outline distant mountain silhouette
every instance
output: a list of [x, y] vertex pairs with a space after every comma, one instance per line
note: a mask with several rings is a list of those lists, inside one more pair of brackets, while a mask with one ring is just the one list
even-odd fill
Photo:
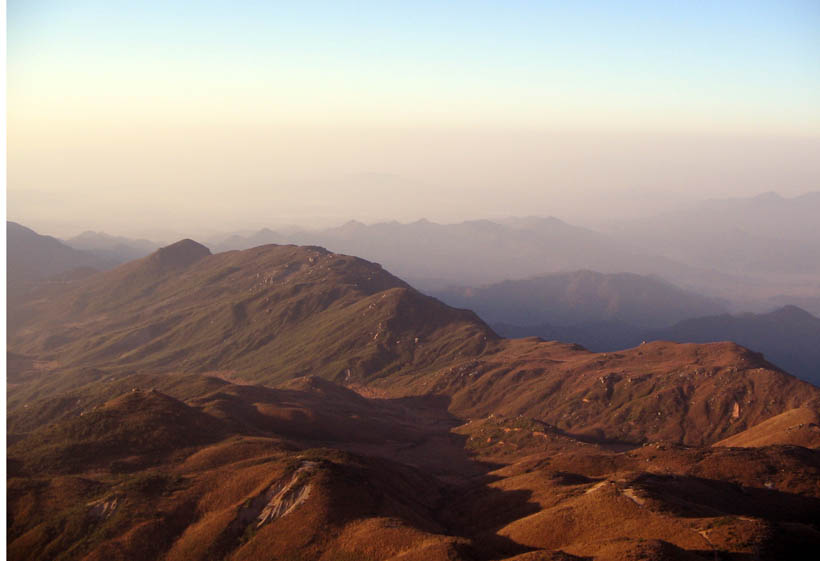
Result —
[[684, 342], [708, 342], [722, 340], [729, 340], [764, 353], [767, 359], [790, 373], [820, 385], [820, 319], [795, 306], [787, 306], [769, 313], [763, 314], [720, 315], [684, 320], [671, 327], [646, 333], [646, 338]]
[[703, 284], [726, 282], [723, 275], [679, 264], [663, 257], [636, 250], [608, 236], [549, 217], [524, 217], [497, 222], [486, 220], [475, 220], [452, 224], [438, 224], [424, 219], [410, 223], [388, 222], [367, 225], [353, 220], [339, 227], [316, 231], [297, 231], [286, 235], [264, 230], [249, 236], [235, 235], [212, 245], [220, 250], [242, 249], [263, 243], [292, 243], [300, 245], [318, 245], [340, 253], [355, 255], [380, 263], [418, 288], [440, 290], [451, 285], [474, 286], [506, 280], [581, 269], [590, 269], [606, 272], [630, 271], [641, 274], [654, 274], [689, 284]]
[[820, 294], [814, 295], [776, 295], [765, 300], [767, 304], [766, 309], [774, 309], [786, 306], [793, 305], [803, 309], [815, 316], [820, 317]]
[[517, 325], [553, 324], [569, 326], [603, 322], [617, 322], [629, 324], [636, 328], [667, 326], [683, 319], [724, 311], [724, 305], [718, 301], [686, 291], [658, 278], [626, 273], [606, 274], [583, 270], [570, 273], [560, 273], [523, 280], [512, 280], [476, 288], [452, 288], [432, 293], [452, 306], [474, 309], [486, 322], [493, 324], [501, 323]]
[[820, 319], [795, 306], [787, 306], [772, 312], [763, 314], [714, 315], [683, 320], [669, 327], [658, 329], [640, 329], [631, 324], [620, 322], [592, 322], [573, 325], [560, 325], [545, 323], [534, 325], [515, 325], [495, 322], [493, 326], [499, 334], [508, 337], [538, 336], [546, 339], [577, 343], [593, 351], [602, 352], [622, 350], [638, 346], [644, 341], [662, 340], [683, 343], [701, 343], [731, 341], [763, 353], [769, 361], [790, 373], [820, 386]]
[[75, 249], [50, 236], [43, 236], [28, 228], [14, 222], [7, 222], [7, 285], [9, 296], [13, 299], [22, 291], [28, 290], [36, 282], [77, 269], [86, 268], [101, 270], [113, 267], [117, 263], [92, 253]]
[[610, 233], [617, 239], [649, 252], [662, 254], [672, 259], [703, 268], [713, 268], [734, 274], [820, 275], [820, 231], [817, 227], [817, 218], [820, 214], [820, 192], [813, 192], [794, 198], [785, 198], [775, 193], [766, 193], [756, 197], [705, 201], [691, 208], [647, 218], [621, 222], [611, 228]]
[[290, 243], [289, 237], [267, 228], [264, 228], [256, 232], [244, 235], [242, 234], [233, 234], [223, 239], [215, 240], [209, 244], [214, 250], [215, 253], [232, 250], [242, 250], [268, 244], [275, 244]]
[[120, 236], [114, 236], [101, 232], [87, 231], [63, 241], [65, 244], [76, 249], [90, 252], [117, 263], [122, 263], [145, 256], [159, 248], [160, 244], [143, 239], [132, 239]]
[[386, 222], [367, 225], [354, 220], [340, 226], [316, 231], [294, 230], [235, 234], [210, 244], [217, 252], [232, 249], [243, 249], [264, 243], [288, 243], [319, 246], [379, 262], [418, 288], [439, 291], [451, 286], [476, 286], [582, 269], [611, 273], [627, 272], [656, 276], [689, 290], [732, 302], [734, 310], [762, 311], [793, 302], [818, 315], [820, 311], [815, 289], [820, 281], [820, 235], [816, 226], [816, 216], [820, 215], [820, 192], [815, 192], [788, 199], [771, 192], [757, 197], [705, 201], [695, 206], [654, 216], [612, 222], [599, 227], [599, 231], [572, 225], [553, 217], [518, 217], [494, 220], [473, 220], [452, 224], [438, 224], [424, 219], [412, 223]]

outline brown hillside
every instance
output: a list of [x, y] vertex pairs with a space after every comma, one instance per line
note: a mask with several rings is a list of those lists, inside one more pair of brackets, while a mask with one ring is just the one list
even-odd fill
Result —
[[[422, 295], [374, 264], [352, 257], [333, 254], [316, 247], [270, 246], [203, 257], [201, 250], [191, 252], [191, 243], [181, 242], [184, 255], [182, 267], [156, 268], [155, 262], [166, 263], [165, 253], [178, 257], [179, 251], [165, 248], [148, 257], [72, 285], [63, 292], [51, 293], [29, 303], [27, 326], [10, 335], [9, 344], [12, 349], [37, 356], [58, 358], [64, 366], [94, 366], [120, 372], [138, 368], [143, 371], [180, 370], [191, 372], [233, 370], [246, 379], [278, 383], [297, 376], [312, 375], [353, 382], [408, 369], [422, 371], [444, 366], [460, 356], [475, 356], [494, 345], [499, 338], [471, 312], [455, 310]], [[190, 264], [190, 252], [200, 257]]]
[[776, 369], [757, 354], [731, 343], [720, 343], [699, 345], [655, 342], [617, 353], [591, 353], [572, 345], [528, 339], [508, 341], [500, 352], [461, 363], [424, 379], [428, 391], [452, 396], [451, 411], [461, 418], [481, 418], [494, 413], [512, 417], [521, 415], [547, 423], [566, 433], [585, 439], [633, 442], [664, 440], [694, 445], [715, 442], [795, 407], [806, 406], [817, 409], [820, 398], [820, 390]]
[[128, 471], [145, 466], [143, 462], [154, 463], [167, 460], [166, 456], [196, 445], [217, 440], [224, 436], [224, 431], [215, 419], [171, 397], [154, 390], [145, 391], [135, 388], [131, 392], [62, 422], [37, 429], [9, 448], [9, 456], [21, 458], [22, 473], [60, 473], [84, 471], [91, 468], [105, 466], [112, 471]]
[[144, 266], [154, 268], [159, 271], [164, 271], [188, 267], [203, 258], [211, 255], [210, 250], [203, 245], [190, 239], [185, 239], [168, 246], [160, 248], [146, 258], [143, 262]]
[[746, 430], [714, 444], [716, 446], [739, 447], [756, 447], [782, 444], [800, 446], [808, 448], [820, 448], [820, 414], [816, 408], [802, 407], [789, 410], [757, 424]]

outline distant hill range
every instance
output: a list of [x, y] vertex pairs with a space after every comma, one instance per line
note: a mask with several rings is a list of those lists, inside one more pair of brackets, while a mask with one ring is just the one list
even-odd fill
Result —
[[729, 340], [764, 353], [767, 359], [785, 370], [814, 383], [820, 386], [820, 319], [802, 309], [795, 306], [787, 306], [771, 312], [763, 314], [718, 315], [684, 320], [668, 328], [654, 331], [646, 335], [651, 339], [698, 343], [722, 340]]
[[606, 272], [628, 271], [676, 278], [697, 283], [717, 282], [723, 277], [719, 274], [701, 270], [632, 248], [608, 236], [552, 218], [529, 217], [510, 219], [500, 222], [477, 220], [453, 224], [439, 224], [424, 220], [411, 223], [388, 222], [369, 225], [351, 221], [339, 227], [318, 231], [299, 231], [286, 234], [265, 230], [246, 236], [234, 235], [208, 244], [217, 252], [233, 249], [243, 249], [264, 243], [319, 245], [332, 251], [359, 256], [380, 263], [418, 288], [427, 289], [441, 289], [454, 284], [471, 286], [570, 270], [591, 269]]
[[147, 255], [159, 248], [161, 244], [142, 239], [133, 239], [120, 236], [114, 236], [101, 232], [86, 231], [63, 242], [76, 249], [91, 252], [118, 264], [133, 260]]
[[645, 341], [708, 342], [731, 341], [764, 353], [768, 359], [787, 371], [816, 384], [820, 384], [820, 319], [795, 306], [785, 306], [769, 313], [729, 315], [725, 303], [684, 290], [657, 278], [631, 274], [605, 274], [589, 271], [578, 271], [499, 283], [476, 288], [451, 288], [430, 293], [450, 305], [474, 310], [499, 333], [507, 337], [537, 336], [544, 339], [576, 343], [596, 352], [607, 352], [635, 347]]
[[492, 325], [501, 334], [508, 337], [538, 336], [547, 339], [574, 342], [597, 352], [614, 351], [634, 347], [645, 341], [661, 340], [666, 341], [701, 343], [723, 341], [733, 341], [739, 344], [762, 352], [768, 360], [787, 371], [820, 386], [820, 319], [795, 306], [787, 306], [769, 313], [761, 314], [746, 313], [737, 315], [724, 314], [686, 319], [666, 328], [656, 329], [641, 329], [630, 323], [615, 321], [584, 322], [573, 325], [542, 324], [525, 326], [498, 322]]
[[534, 325], [548, 322], [560, 325], [574, 325], [607, 322], [619, 322], [642, 328], [667, 326], [684, 319], [726, 311], [724, 303], [680, 288], [659, 278], [627, 273], [605, 274], [587, 270], [536, 277], [524, 280], [511, 280], [475, 288], [451, 288], [430, 293], [453, 306], [471, 308], [490, 324], [503, 323], [518, 325]]
[[820, 273], [820, 231], [817, 227], [817, 218], [820, 214], [820, 192], [813, 192], [792, 198], [786, 198], [772, 192], [753, 197], [705, 201], [690, 208], [646, 218], [619, 222], [607, 228], [607, 232], [622, 243], [627, 243], [648, 252], [661, 254], [696, 267], [721, 270], [727, 273], [759, 276], [770, 275], [798, 276], [810, 275], [816, 278]]
[[820, 241], [816, 233], [815, 218], [820, 212], [820, 192], [789, 199], [770, 193], [755, 198], [706, 201], [693, 207], [656, 216], [602, 224], [599, 231], [572, 225], [553, 217], [530, 217], [468, 221], [452, 224], [439, 224], [424, 220], [411, 223], [387, 222], [367, 225], [353, 220], [339, 227], [313, 231], [300, 230], [243, 232], [212, 240], [207, 245], [217, 252], [233, 249], [244, 249], [267, 243], [315, 245], [377, 261], [421, 290], [442, 290], [452, 285], [475, 286], [585, 269], [608, 273], [626, 272], [655, 276], [690, 290], [735, 303], [733, 308], [761, 312], [779, 305], [798, 304], [817, 316], [820, 312], [817, 290], [820, 276]]
[[86, 274], [93, 270], [97, 271], [110, 269], [118, 265], [149, 254], [158, 248], [158, 244], [144, 240], [136, 240], [88, 231], [67, 240], [60, 240], [51, 236], [42, 235], [31, 229], [9, 220], [7, 224], [7, 260], [8, 272], [7, 281], [12, 292], [29, 288], [34, 283], [62, 275]]
[[[646, 340], [663, 339], [684, 342], [731, 340], [760, 351], [785, 370], [818, 383], [815, 347], [817, 317], [799, 319], [798, 314], [776, 313], [733, 317], [724, 314], [730, 303], [677, 287], [659, 277], [626, 273], [601, 273], [587, 270], [502, 282], [477, 288], [440, 288], [427, 291], [450, 305], [474, 310], [502, 335], [516, 337], [536, 335], [551, 340], [575, 342], [595, 351], [608, 351], [632, 347]], [[510, 234], [518, 232], [526, 251], [537, 249], [527, 243], [533, 231], [540, 231], [543, 239], [569, 237], [591, 245], [606, 243], [597, 234], [550, 219], [514, 219], [504, 225], [478, 221], [446, 226], [423, 222], [406, 225], [394, 223], [371, 226], [354, 223], [324, 232], [339, 243], [370, 250], [406, 264], [415, 260], [407, 257], [415, 251], [420, 260], [423, 246], [439, 261], [439, 266], [453, 271], [467, 260], [480, 260], [485, 243], [468, 244], [494, 233], [511, 243]], [[112, 267], [127, 255], [146, 252], [152, 243], [88, 232], [72, 240], [82, 251], [69, 247], [60, 241], [9, 222], [9, 295], [13, 295], [49, 278], [56, 282], [64, 282]], [[315, 234], [299, 233], [283, 236], [270, 230], [263, 230], [249, 237], [232, 237], [230, 243], [240, 246]], [[14, 325], [22, 316], [11, 298], [9, 319]], [[453, 258], [459, 246], [472, 247], [470, 257]], [[406, 245], [406, 251], [388, 252], [391, 241]], [[471, 263], [475, 275], [486, 265]], [[450, 240], [443, 247], [435, 241], [439, 239]], [[410, 231], [420, 236], [411, 242]], [[429, 277], [434, 271], [430, 268], [423, 276]], [[517, 254], [511, 245], [507, 253]]]
[[82, 270], [101, 270], [116, 266], [116, 262], [90, 252], [78, 250], [50, 236], [43, 236], [26, 227], [14, 222], [7, 222], [7, 288], [11, 297], [30, 288], [33, 283], [73, 271], [82, 274]]

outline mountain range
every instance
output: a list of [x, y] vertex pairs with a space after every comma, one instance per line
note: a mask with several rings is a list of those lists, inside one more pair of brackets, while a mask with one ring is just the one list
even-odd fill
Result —
[[92, 253], [75, 249], [50, 236], [43, 236], [24, 226], [13, 222], [7, 222], [7, 288], [10, 299], [15, 299], [37, 282], [65, 273], [74, 272], [82, 274], [83, 269], [87, 272], [109, 268], [117, 264]]
[[730, 340], [764, 353], [768, 359], [784, 369], [816, 384], [820, 384], [820, 319], [795, 306], [787, 306], [764, 314], [753, 314], [749, 313], [734, 315], [725, 314], [684, 320], [668, 328], [654, 331], [647, 334], [648, 338], [674, 341], [705, 342], [720, 340]]
[[755, 197], [705, 201], [692, 207], [642, 219], [618, 222], [606, 229], [615, 238], [652, 252], [660, 252], [669, 257], [698, 267], [719, 269], [731, 273], [758, 276], [762, 273], [774, 273], [784, 275], [817, 275], [820, 271], [820, 235], [816, 226], [816, 218], [820, 212], [820, 192], [812, 192], [793, 198], [785, 198], [772, 191]]
[[587, 270], [559, 273], [522, 280], [510, 280], [474, 288], [454, 287], [430, 293], [450, 305], [474, 309], [486, 322], [530, 325], [548, 322], [564, 325], [586, 324], [596, 322], [622, 322], [638, 328], [664, 327], [685, 319], [725, 311], [726, 303], [684, 290], [659, 278], [628, 273], [604, 274]]
[[430, 293], [450, 305], [472, 309], [499, 333], [508, 337], [537, 337], [575, 343], [597, 352], [616, 351], [635, 347], [646, 341], [705, 342], [733, 341], [764, 353], [767, 358], [787, 371], [813, 383], [820, 385], [820, 319], [792, 304], [763, 314], [744, 313], [732, 315], [726, 312], [727, 303], [684, 290], [657, 278], [631, 274], [603, 274], [590, 271], [579, 271], [498, 283], [475, 288], [455, 287]]
[[[379, 263], [420, 289], [438, 291], [454, 286], [475, 286], [580, 270], [654, 276], [683, 288], [724, 302], [733, 311], [765, 312], [792, 303], [820, 316], [817, 288], [820, 281], [820, 242], [817, 238], [814, 218], [820, 210], [820, 193], [812, 192], [789, 199], [771, 192], [756, 197], [712, 200], [643, 218], [613, 219], [584, 228], [550, 217], [522, 217], [443, 224], [422, 220], [411, 223], [385, 222], [366, 225], [355, 220], [336, 227], [309, 231], [295, 226], [235, 232], [209, 238], [205, 244], [216, 253], [273, 243], [279, 244], [318, 245], [337, 252], [356, 255]], [[89, 231], [63, 241], [67, 245], [93, 254], [108, 267], [147, 255], [161, 245], [154, 242]]]
[[73, 248], [93, 253], [118, 264], [146, 256], [159, 248], [161, 244], [143, 239], [134, 239], [121, 236], [113, 236], [102, 232], [86, 231], [78, 235], [65, 240], [66, 244]]
[[[21, 307], [25, 313], [9, 336], [9, 553], [11, 558], [238, 559], [290, 555], [330, 559], [570, 559], [685, 558], [712, 551], [763, 556], [791, 552], [820, 536], [811, 524], [820, 500], [810, 482], [820, 471], [820, 434], [810, 416], [820, 404], [820, 390], [782, 372], [754, 353], [730, 343], [705, 345], [652, 343], [619, 353], [597, 354], [569, 344], [501, 339], [473, 313], [454, 309], [418, 292], [376, 264], [313, 247], [269, 246], [217, 254], [190, 239], [114, 269], [64, 283], [39, 285]], [[769, 474], [773, 465], [787, 466], [789, 477]], [[802, 445], [789, 452], [776, 446], [797, 441]]]
[[[789, 375], [756, 352], [732, 343], [651, 342], [615, 352], [596, 353], [567, 342], [502, 338], [474, 312], [453, 307], [420, 292], [376, 263], [313, 246], [271, 245], [217, 253], [188, 238], [109, 270], [33, 284], [19, 297], [8, 334], [8, 553], [10, 559], [211, 559], [482, 560], [773, 559], [796, 558], [820, 544], [820, 458], [820, 389]], [[649, 278], [651, 289], [702, 302], [695, 296]], [[605, 297], [589, 306], [596, 313], [612, 308]]]
[[495, 222], [487, 220], [476, 220], [453, 224], [439, 224], [424, 220], [411, 223], [388, 222], [367, 225], [353, 220], [339, 227], [318, 231], [299, 231], [283, 234], [266, 229], [245, 237], [235, 235], [211, 245], [218, 251], [249, 248], [262, 243], [291, 243], [303, 245], [318, 245], [337, 252], [355, 255], [380, 263], [418, 288], [427, 289], [441, 289], [451, 285], [471, 286], [550, 273], [588, 268], [604, 272], [632, 271], [637, 273], [666, 275], [698, 281], [719, 278], [719, 274], [697, 269], [659, 257], [636, 251], [606, 235], [566, 223], [556, 218], [529, 217]]
[[594, 321], [565, 325], [545, 323], [526, 325], [519, 325], [500, 322], [492, 324], [498, 333], [508, 337], [525, 337], [532, 336], [578, 343], [589, 349], [600, 352], [616, 351], [635, 347], [646, 341], [707, 342], [731, 341], [762, 352], [770, 361], [789, 372], [816, 385], [820, 385], [820, 319], [795, 306], [788, 306], [763, 314], [721, 314], [686, 319], [664, 328], [641, 328], [623, 321]]
[[316, 230], [289, 229], [277, 231], [266, 228], [253, 233], [236, 233], [212, 239], [206, 244], [217, 252], [233, 249], [244, 249], [268, 243], [318, 245], [334, 251], [356, 255], [379, 263], [422, 290], [443, 290], [451, 286], [476, 286], [579, 270], [650, 275], [730, 304], [733, 311], [767, 311], [776, 306], [795, 304], [818, 316], [817, 288], [820, 277], [820, 242], [817, 238], [814, 218], [820, 210], [820, 194], [814, 192], [790, 199], [772, 193], [750, 198], [715, 200], [648, 217], [597, 224], [594, 229], [579, 227], [552, 217], [526, 217], [439, 224], [424, 220], [411, 223], [386, 222], [367, 225], [353, 220], [339, 227]]

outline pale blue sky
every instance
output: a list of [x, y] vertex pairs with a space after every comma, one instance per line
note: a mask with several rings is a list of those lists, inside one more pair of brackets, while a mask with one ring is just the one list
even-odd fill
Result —
[[211, 113], [214, 118], [269, 117], [327, 121], [329, 109], [345, 122], [415, 121], [467, 123], [624, 126], [666, 128], [695, 125], [713, 129], [761, 129], [820, 133], [820, 2], [812, 1], [564, 2], [336, 2], [161, 1], [11, 0], [8, 13], [11, 101], [24, 112], [37, 99], [39, 111], [59, 112], [57, 96], [95, 114], [122, 100], [137, 101], [141, 112]]
[[[814, 0], [447, 2], [173, 1], [9, 0], [8, 5], [8, 109], [10, 216], [55, 224], [78, 194], [94, 201], [72, 210], [72, 228], [106, 220], [121, 226], [124, 219], [112, 213], [124, 200], [147, 215], [161, 211], [162, 199], [185, 202], [189, 223], [224, 215], [223, 191], [230, 190], [232, 210], [257, 224], [314, 217], [411, 219], [424, 216], [441, 220], [528, 213], [570, 216], [634, 207], [636, 201], [664, 202], [702, 197], [750, 195], [773, 188], [789, 196], [817, 188], [820, 178], [816, 155], [820, 144], [820, 2]], [[378, 197], [386, 188], [427, 194], [404, 200]], [[392, 186], [361, 184], [389, 176]]]

